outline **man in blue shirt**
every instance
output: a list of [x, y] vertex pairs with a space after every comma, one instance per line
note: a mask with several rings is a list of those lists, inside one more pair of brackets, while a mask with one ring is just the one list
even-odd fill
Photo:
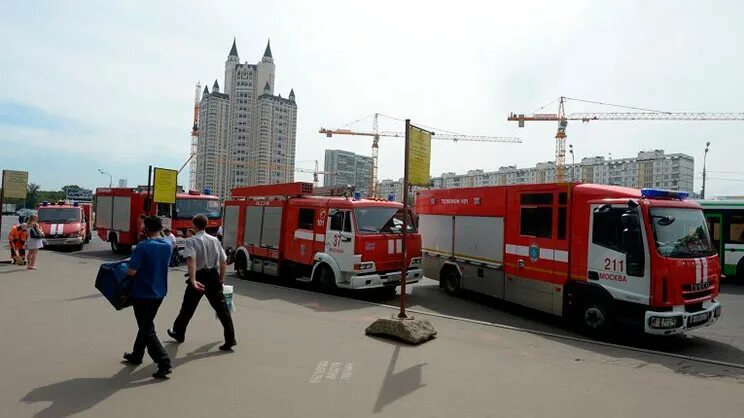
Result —
[[158, 216], [149, 216], [144, 218], [144, 231], [146, 238], [137, 244], [130, 259], [128, 274], [134, 276], [131, 293], [133, 310], [139, 328], [132, 352], [124, 354], [124, 358], [127, 362], [137, 365], [141, 364], [146, 349], [151, 358], [158, 366], [158, 371], [152, 375], [156, 378], [164, 378], [171, 373], [171, 360], [158, 338], [155, 330], [154, 319], [167, 291], [168, 270], [172, 251], [172, 245], [170, 241], [161, 237], [162, 221]]

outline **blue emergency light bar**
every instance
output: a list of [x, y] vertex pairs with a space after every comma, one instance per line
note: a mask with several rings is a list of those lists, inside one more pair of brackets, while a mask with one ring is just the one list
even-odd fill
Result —
[[643, 198], [654, 199], [671, 199], [684, 200], [689, 197], [689, 193], [682, 191], [674, 191], [659, 189], [645, 188], [641, 190], [641, 195]]
[[79, 202], [75, 201], [73, 201], [73, 205], [74, 207], [78, 207], [79, 206]]
[[391, 201], [395, 201], [395, 195], [392, 193], [390, 193], [389, 195], [388, 193], [387, 200], [393, 202]]
[[353, 194], [353, 200], [357, 201], [362, 199], [362, 193], [359, 191], [355, 191]]
[[42, 206], [48, 206], [49, 204], [49, 202], [47, 201], [43, 201], [42, 204]]

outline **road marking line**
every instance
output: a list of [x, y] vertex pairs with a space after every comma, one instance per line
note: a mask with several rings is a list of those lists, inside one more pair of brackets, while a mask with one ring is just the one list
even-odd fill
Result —
[[350, 380], [352, 375], [353, 369], [353, 363], [346, 363], [342, 372], [340, 380], [342, 381], [346, 381]]
[[339, 362], [332, 362], [326, 374], [326, 379], [331, 380], [336, 380], [338, 376], [340, 371], [341, 363]]

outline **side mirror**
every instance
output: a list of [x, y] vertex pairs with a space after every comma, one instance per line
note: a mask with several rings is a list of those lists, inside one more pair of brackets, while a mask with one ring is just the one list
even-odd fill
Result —
[[635, 230], [639, 229], [640, 224], [640, 220], [638, 214], [633, 211], [628, 211], [621, 216], [621, 222], [623, 226], [627, 229]]

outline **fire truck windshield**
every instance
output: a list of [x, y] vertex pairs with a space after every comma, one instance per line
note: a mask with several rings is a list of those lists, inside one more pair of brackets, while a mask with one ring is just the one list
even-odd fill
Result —
[[652, 208], [650, 212], [656, 248], [662, 256], [673, 258], [694, 258], [714, 255], [703, 212], [698, 209], [668, 208]]
[[199, 214], [203, 214], [210, 219], [218, 219], [221, 215], [221, 209], [219, 200], [213, 199], [177, 199], [175, 206], [175, 219], [190, 219]]
[[72, 208], [57, 208], [52, 207], [48, 208], [43, 208], [38, 211], [39, 222], [48, 223], [72, 223], [81, 221], [80, 209]]
[[[403, 211], [399, 209], [390, 207], [365, 207], [355, 209], [355, 218], [359, 234], [390, 233], [402, 233]], [[407, 227], [407, 232], [416, 232], [409, 212]]]

